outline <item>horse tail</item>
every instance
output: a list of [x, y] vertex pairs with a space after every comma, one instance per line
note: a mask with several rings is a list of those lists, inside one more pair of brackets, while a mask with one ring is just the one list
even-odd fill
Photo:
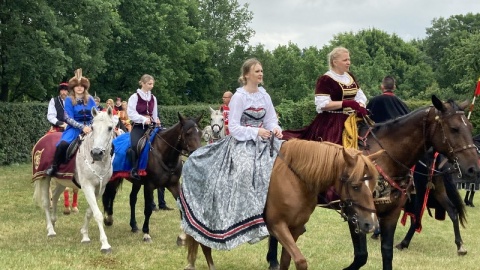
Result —
[[49, 205], [50, 196], [47, 193], [47, 196], [44, 195], [44, 191], [48, 193], [49, 187], [49, 180], [51, 180], [44, 177], [35, 181], [34, 182], [34, 190], [33, 199], [37, 205], [43, 208]]
[[466, 213], [466, 208], [462, 200], [462, 198], [453, 180], [452, 174], [448, 174], [443, 177], [446, 192], [449, 199], [453, 204], [458, 213], [459, 221], [462, 227], [465, 228], [466, 222], [467, 224]]

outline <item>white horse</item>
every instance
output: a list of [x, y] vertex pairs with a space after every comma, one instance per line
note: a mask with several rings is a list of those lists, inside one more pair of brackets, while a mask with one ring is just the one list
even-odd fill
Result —
[[219, 110], [215, 110], [210, 107], [211, 114], [211, 118], [210, 126], [206, 126], [203, 131], [202, 134], [202, 138], [206, 141], [210, 143], [217, 141], [225, 137], [225, 129], [223, 113]]
[[[114, 122], [111, 108], [108, 108], [107, 112], [99, 112], [93, 107], [91, 111], [93, 116], [92, 131], [84, 137], [76, 155], [75, 164], [74, 178], [81, 187], [89, 206], [86, 211], [84, 223], [80, 231], [82, 235], [81, 243], [89, 243], [90, 239], [88, 235], [88, 224], [93, 214], [98, 226], [100, 232], [101, 250], [102, 253], [111, 253], [111, 247], [107, 239], [103, 226], [103, 216], [98, 206], [97, 201], [101, 197], [112, 174], [112, 159], [111, 154], [112, 142], [114, 135]], [[66, 187], [76, 187], [72, 180], [66, 179], [59, 179], [47, 176], [34, 182], [35, 190], [34, 197], [38, 204], [42, 207], [46, 214], [47, 232], [47, 237], [52, 237], [57, 236], [54, 227], [57, 218], [57, 205], [59, 196], [62, 194]], [[56, 187], [52, 195], [52, 214], [49, 209], [50, 201], [49, 197], [50, 181], [52, 180], [56, 181]]]

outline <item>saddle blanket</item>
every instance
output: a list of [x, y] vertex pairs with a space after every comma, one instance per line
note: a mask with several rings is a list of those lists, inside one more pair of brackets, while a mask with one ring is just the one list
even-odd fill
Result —
[[[113, 140], [114, 150], [115, 155], [113, 161], [113, 173], [111, 179], [124, 178], [129, 178], [132, 167], [129, 160], [127, 156], [127, 152], [131, 145], [130, 138], [130, 133], [124, 133]], [[150, 149], [150, 146], [155, 136], [161, 129], [157, 127], [151, 132], [150, 137], [140, 155], [138, 162], [138, 174], [141, 176], [146, 176], [146, 169], [148, 162], [148, 157]]]
[[[46, 176], [45, 172], [52, 164], [56, 146], [60, 139], [63, 132], [48, 132], [36, 143], [32, 150], [32, 182], [36, 180], [40, 179]], [[66, 164], [60, 164], [57, 173], [56, 178], [61, 179], [72, 180], [74, 175], [75, 163], [75, 158], [73, 158]]]

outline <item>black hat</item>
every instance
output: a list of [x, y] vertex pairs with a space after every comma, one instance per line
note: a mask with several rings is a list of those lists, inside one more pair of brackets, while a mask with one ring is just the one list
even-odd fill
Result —
[[69, 86], [68, 82], [63, 82], [59, 84], [58, 87], [58, 91], [60, 92], [62, 90], [68, 90], [68, 84]]

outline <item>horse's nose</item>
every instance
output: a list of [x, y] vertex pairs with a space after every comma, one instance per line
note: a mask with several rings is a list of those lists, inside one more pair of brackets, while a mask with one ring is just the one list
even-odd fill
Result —
[[103, 157], [105, 153], [105, 150], [97, 148], [95, 148], [91, 150], [91, 155], [93, 160], [96, 161], [100, 161]]

